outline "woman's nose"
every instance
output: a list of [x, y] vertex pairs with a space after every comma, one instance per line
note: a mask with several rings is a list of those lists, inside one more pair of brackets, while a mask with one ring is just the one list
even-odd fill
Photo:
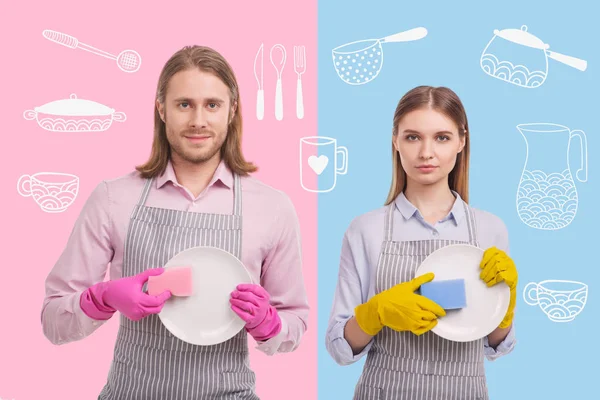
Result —
[[426, 159], [432, 158], [433, 154], [433, 144], [432, 142], [428, 140], [423, 140], [420, 149], [420, 157]]

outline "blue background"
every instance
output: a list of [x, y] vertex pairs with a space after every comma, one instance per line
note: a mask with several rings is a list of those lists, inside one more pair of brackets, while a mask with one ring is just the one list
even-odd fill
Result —
[[[490, 398], [494, 400], [596, 398], [597, 376], [592, 370], [598, 360], [597, 285], [599, 279], [596, 235], [599, 186], [595, 161], [598, 147], [598, 54], [597, 7], [589, 2], [451, 2], [319, 1], [319, 135], [338, 138], [338, 144], [349, 148], [349, 166], [347, 175], [339, 175], [334, 191], [319, 194], [319, 308], [319, 399], [351, 399], [365, 359], [350, 366], [338, 366], [325, 350], [325, 335], [337, 278], [342, 237], [351, 219], [384, 204], [391, 180], [390, 138], [395, 107], [404, 93], [418, 85], [448, 86], [458, 94], [466, 107], [471, 134], [470, 205], [497, 214], [508, 227], [511, 253], [519, 271], [518, 300], [515, 325], [518, 343], [512, 354], [486, 364]], [[531, 122], [555, 123], [586, 131], [588, 144], [588, 181], [583, 183], [575, 181], [579, 198], [578, 211], [573, 222], [563, 229], [548, 231], [531, 228], [521, 221], [516, 210], [516, 193], [526, 157], [526, 143], [516, 128], [518, 124]], [[517, 28], [527, 25], [531, 33], [550, 45], [550, 50], [587, 60], [588, 67], [585, 73], [549, 58], [548, 77], [543, 85], [535, 89], [526, 89], [492, 78], [483, 72], [479, 64], [481, 54], [496, 29]], [[331, 50], [339, 45], [362, 39], [375, 39], [420, 26], [427, 27], [428, 35], [417, 42], [383, 43], [384, 63], [379, 76], [368, 84], [357, 86], [346, 85], [337, 75], [331, 59]], [[537, 306], [529, 306], [523, 301], [522, 290], [528, 282], [539, 282], [546, 279], [576, 280], [589, 284], [589, 294], [584, 310], [570, 323], [553, 323]], [[571, 146], [571, 171], [574, 175], [580, 164], [579, 143], [576, 139]], [[556, 162], [565, 166], [567, 151], [565, 147], [565, 158]]]

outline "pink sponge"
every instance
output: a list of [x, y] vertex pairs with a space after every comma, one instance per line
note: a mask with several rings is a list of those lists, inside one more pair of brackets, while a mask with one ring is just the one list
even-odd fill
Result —
[[193, 292], [192, 283], [192, 271], [190, 266], [184, 266], [180, 267], [165, 268], [167, 269], [160, 275], [148, 277], [147, 291], [149, 295], [157, 295], [168, 290], [175, 296], [191, 296]]

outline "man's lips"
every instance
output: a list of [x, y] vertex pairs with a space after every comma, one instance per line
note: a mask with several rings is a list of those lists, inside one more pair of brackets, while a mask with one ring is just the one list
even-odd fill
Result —
[[189, 140], [193, 142], [198, 142], [203, 141], [211, 137], [210, 135], [186, 135], [185, 137]]

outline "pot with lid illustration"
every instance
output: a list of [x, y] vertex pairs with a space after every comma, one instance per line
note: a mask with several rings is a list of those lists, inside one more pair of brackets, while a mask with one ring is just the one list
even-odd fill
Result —
[[73, 131], [76, 132], [93, 132], [106, 131], [111, 125], [113, 121], [122, 122], [126, 120], [126, 115], [122, 112], [115, 112], [115, 110], [104, 105], [91, 100], [79, 99], [75, 94], [71, 94], [69, 99], [63, 99], [47, 103], [32, 110], [26, 110], [23, 115], [25, 119], [30, 120], [36, 119], [39, 126], [48, 131], [57, 132]]
[[548, 72], [548, 57], [584, 72], [587, 67], [587, 61], [548, 50], [549, 46], [536, 36], [528, 32], [528, 26], [524, 25], [519, 29], [512, 29], [494, 30], [494, 36], [488, 43], [484, 50], [480, 59], [480, 65], [485, 73], [495, 78], [526, 88], [537, 88], [545, 82]]

